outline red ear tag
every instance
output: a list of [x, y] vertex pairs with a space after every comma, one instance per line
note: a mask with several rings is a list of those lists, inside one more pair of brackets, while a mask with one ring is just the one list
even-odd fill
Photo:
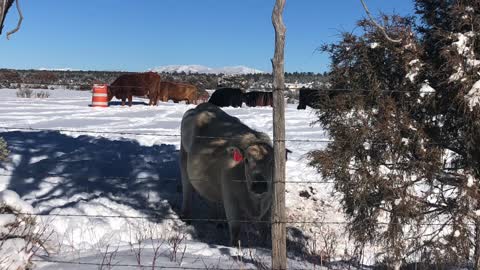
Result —
[[236, 149], [235, 149], [233, 153], [233, 157], [234, 161], [239, 162], [243, 160], [243, 157], [241, 153]]

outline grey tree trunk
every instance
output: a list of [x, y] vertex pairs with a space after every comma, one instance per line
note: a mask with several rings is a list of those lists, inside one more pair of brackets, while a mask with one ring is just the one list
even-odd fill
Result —
[[286, 160], [285, 147], [285, 123], [284, 78], [284, 55], [285, 35], [286, 29], [283, 23], [282, 15], [285, 4], [285, 0], [276, 0], [272, 15], [272, 21], [275, 31], [275, 48], [274, 57], [272, 61], [273, 75], [273, 127], [274, 149], [274, 170], [273, 177], [274, 181], [272, 207], [272, 269], [279, 270], [287, 269], [286, 246], [285, 202], [285, 164]]

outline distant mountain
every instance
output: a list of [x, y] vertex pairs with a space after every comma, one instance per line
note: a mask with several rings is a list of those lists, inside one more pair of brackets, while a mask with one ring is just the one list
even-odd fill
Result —
[[163, 66], [152, 68], [151, 71], [159, 72], [159, 73], [163, 72], [168, 73], [175, 73], [175, 72], [179, 73], [183, 72], [188, 73], [196, 73], [215, 74], [219, 74], [221, 73], [231, 75], [247, 74], [262, 73], [266, 73], [263, 71], [243, 66], [230, 66], [219, 68], [213, 68], [205, 66], [199, 65], [166, 65], [168, 66]]
[[47, 71], [78, 71], [78, 70], [70, 68], [51, 68], [41, 67], [36, 70]]

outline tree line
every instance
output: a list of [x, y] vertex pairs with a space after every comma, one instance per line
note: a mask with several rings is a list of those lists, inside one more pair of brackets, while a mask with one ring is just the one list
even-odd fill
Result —
[[[112, 71], [68, 71], [46, 70], [26, 70], [0, 69], [0, 87], [5, 88], [17, 88], [19, 85], [24, 84], [34, 87], [41, 88], [47, 88], [51, 85], [63, 85], [67, 88], [74, 89], [87, 90], [91, 89], [93, 84], [98, 83], [105, 83], [110, 84], [121, 75], [128, 72]], [[245, 89], [252, 88], [268, 88], [272, 81], [272, 74], [265, 73], [234, 75], [218, 74], [202, 74], [181, 72], [179, 73], [160, 73], [162, 80], [181, 82], [193, 84], [200, 90], [209, 89], [215, 89], [219, 87], [233, 87]], [[286, 83], [310, 84], [315, 87], [321, 87], [325, 84], [327, 76], [324, 74], [309, 72], [302, 73], [296, 72], [291, 73], [285, 73]]]

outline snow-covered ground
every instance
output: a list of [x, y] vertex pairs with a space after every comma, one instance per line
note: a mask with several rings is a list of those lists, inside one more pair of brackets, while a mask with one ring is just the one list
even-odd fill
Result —
[[[224, 268], [252, 268], [259, 261], [270, 263], [268, 248], [242, 249], [225, 247], [228, 237], [226, 226], [198, 221], [188, 225], [177, 217], [181, 199], [181, 189], [178, 162], [180, 123], [183, 113], [195, 105], [163, 103], [155, 107], [146, 106], [143, 99], [135, 98], [133, 107], [122, 107], [117, 101], [107, 108], [90, 107], [91, 93], [87, 91], [47, 90], [51, 96], [46, 99], [16, 97], [16, 90], [0, 89], [0, 136], [6, 140], [10, 150], [9, 161], [0, 164], [0, 190], [13, 190], [25, 201], [33, 206], [44, 226], [53, 232], [48, 238], [49, 256], [36, 256], [35, 263], [38, 269], [102, 269], [94, 264], [115, 265], [114, 269], [129, 269], [138, 265], [151, 265], [154, 260], [154, 248], [159, 247], [157, 265], [210, 269], [214, 266]], [[304, 156], [309, 150], [324, 148], [327, 137], [322, 128], [311, 124], [315, 117], [312, 110], [296, 110], [296, 105], [288, 104], [286, 110], [286, 145], [292, 152], [287, 163], [287, 218], [297, 223], [288, 224], [290, 234], [289, 251], [307, 250], [320, 255], [324, 238], [330, 236], [336, 239], [332, 260], [340, 260], [349, 246], [342, 225], [337, 223], [346, 220], [339, 209], [338, 198], [331, 196], [332, 183], [310, 183], [322, 180], [313, 168], [307, 166], [308, 161]], [[223, 108], [226, 112], [239, 118], [252, 128], [272, 134], [272, 108]], [[196, 197], [197, 218], [217, 218], [219, 209]], [[289, 265], [310, 269], [315, 259], [291, 256]], [[65, 264], [57, 261], [68, 261], [76, 264]], [[313, 219], [324, 223], [310, 223]], [[175, 242], [181, 242], [175, 249]], [[367, 264], [372, 258], [365, 258]], [[259, 236], [252, 232], [253, 237]]]

